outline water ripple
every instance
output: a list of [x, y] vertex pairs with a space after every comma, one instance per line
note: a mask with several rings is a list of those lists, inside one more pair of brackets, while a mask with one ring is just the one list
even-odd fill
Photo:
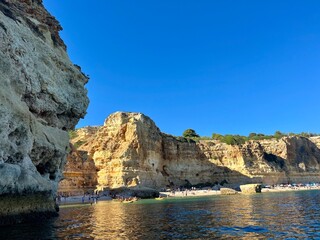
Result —
[[18, 225], [4, 228], [0, 228], [0, 239], [21, 239], [21, 236], [28, 236], [24, 239], [62, 239], [127, 239], [132, 240], [149, 239], [153, 240], [160, 239], [291, 239], [320, 239], [320, 196], [319, 191], [303, 191], [305, 192], [271, 193], [266, 193], [254, 195], [222, 196], [181, 199], [170, 199], [161, 201], [149, 200], [143, 200], [133, 204], [123, 204], [115, 202], [101, 202], [93, 206], [80, 206], [61, 209], [60, 215], [57, 219], [43, 223], [37, 223], [26, 225]]

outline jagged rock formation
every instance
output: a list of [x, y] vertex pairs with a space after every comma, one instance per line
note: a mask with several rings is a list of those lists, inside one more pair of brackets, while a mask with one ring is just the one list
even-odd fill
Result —
[[93, 193], [96, 188], [97, 182], [97, 173], [95, 165], [91, 157], [87, 155], [87, 152], [83, 151], [78, 151], [71, 143], [69, 148], [71, 148], [70, 152], [67, 157], [67, 162], [64, 169], [64, 178], [59, 184], [58, 192], [62, 195], [82, 195], [88, 193]]
[[218, 143], [213, 145], [209, 142], [200, 143], [202, 148], [206, 155], [211, 161], [219, 166], [225, 166], [233, 170], [238, 171], [256, 181], [271, 184], [291, 182], [318, 182], [320, 179], [319, 165], [320, 161], [320, 150], [315, 144], [308, 139], [303, 137], [284, 137], [279, 140], [274, 139], [268, 140], [249, 141], [242, 145], [236, 146], [229, 146], [225, 144]]
[[72, 64], [67, 55], [65, 46], [58, 33], [61, 28], [59, 24], [44, 8], [41, 0], [0, 0], [0, 143], [0, 223], [6, 223], [9, 218], [14, 222], [30, 217], [30, 213], [42, 215], [44, 213], [52, 214], [56, 212], [54, 198], [62, 172], [69, 143], [67, 131], [75, 126], [79, 119], [84, 116], [88, 103], [84, 86], [88, 80], [78, 67]]
[[261, 193], [262, 187], [262, 185], [260, 184], [247, 184], [243, 185], [240, 185], [241, 194], [242, 193], [246, 194]]
[[249, 141], [239, 146], [233, 146], [214, 140], [201, 140], [197, 142], [183, 138], [175, 137], [162, 133], [151, 119], [139, 113], [130, 113], [118, 112], [109, 116], [102, 127], [78, 129], [72, 142], [77, 143], [80, 150], [88, 153], [94, 161], [97, 169], [98, 189], [138, 186], [149, 187], [158, 189], [170, 186], [178, 186], [187, 184], [212, 183], [228, 183], [232, 185], [261, 182], [269, 184], [288, 182], [299, 182], [320, 181], [319, 167], [320, 159], [320, 149], [307, 138], [299, 137], [285, 137], [279, 140], [274, 139], [270, 140]]

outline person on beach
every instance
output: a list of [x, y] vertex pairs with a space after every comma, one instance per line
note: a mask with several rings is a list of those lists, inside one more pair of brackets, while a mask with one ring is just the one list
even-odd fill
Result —
[[91, 194], [89, 197], [89, 201], [92, 206], [93, 200], [93, 196]]

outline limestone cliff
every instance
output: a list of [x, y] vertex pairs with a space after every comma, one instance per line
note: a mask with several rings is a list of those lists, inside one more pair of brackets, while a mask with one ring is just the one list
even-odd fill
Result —
[[58, 33], [61, 28], [59, 24], [44, 8], [41, 0], [0, 0], [0, 143], [0, 223], [5, 223], [9, 218], [13, 221], [19, 221], [30, 216], [29, 213], [56, 213], [54, 199], [65, 162], [66, 155], [69, 144], [67, 130], [74, 128], [79, 119], [84, 116], [88, 103], [84, 86], [88, 80], [78, 67], [71, 63], [67, 55], [65, 46]]
[[315, 142], [315, 144], [319, 149], [320, 147], [320, 136], [315, 136], [317, 137], [311, 137], [309, 138], [314, 144]]
[[102, 127], [78, 129], [76, 135], [71, 141], [78, 144], [79, 150], [87, 152], [93, 159], [97, 169], [98, 189], [111, 188], [117, 188], [123, 186], [141, 186], [159, 189], [168, 186], [178, 186], [187, 184], [212, 183], [227, 183], [231, 185], [237, 185], [245, 183], [260, 182], [271, 184], [286, 182], [299, 182], [320, 181], [319, 167], [320, 159], [320, 149], [307, 138], [299, 137], [285, 137], [279, 140], [274, 139], [268, 140], [250, 141], [238, 146], [233, 146], [214, 140], [201, 140], [197, 142], [180, 137], [175, 137], [162, 133], [151, 119], [139, 113], [130, 113], [118, 112], [109, 116]]
[[96, 189], [97, 181], [97, 173], [95, 165], [91, 157], [87, 155], [87, 152], [83, 151], [78, 151], [71, 143], [69, 148], [71, 148], [70, 152], [67, 157], [67, 162], [64, 169], [64, 175], [63, 179], [59, 184], [58, 192], [62, 195], [82, 195], [86, 193], [92, 193]]

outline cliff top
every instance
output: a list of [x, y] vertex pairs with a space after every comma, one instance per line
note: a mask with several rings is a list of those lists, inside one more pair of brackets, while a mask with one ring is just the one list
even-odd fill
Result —
[[[304, 137], [308, 138], [316, 144], [318, 143], [320, 146], [320, 136], [313, 136], [313, 134], [302, 133], [300, 134], [285, 134], [278, 131], [273, 135], [266, 135], [262, 134], [250, 133], [249, 136], [231, 135], [232, 134], [222, 135], [213, 133], [212, 137], [203, 137], [187, 138], [180, 136], [174, 136], [170, 134], [162, 133], [170, 137], [183, 141], [189, 140], [190, 141], [207, 141], [219, 143], [225, 143], [229, 145], [240, 145], [246, 142], [251, 141], [268, 142], [278, 140], [284, 138]], [[94, 128], [96, 132], [99, 128], [114, 125], [118, 125], [125, 124], [129, 122], [139, 122], [157, 127], [153, 120], [147, 116], [142, 113], [136, 112], [126, 112], [118, 111], [111, 114], [105, 119], [103, 126], [96, 126], [94, 127], [89, 126], [78, 129], [74, 131], [80, 134], [77, 135], [83, 135], [84, 132], [87, 137], [89, 133], [94, 133], [92, 128]], [[71, 139], [75, 137], [71, 137]]]
[[[66, 49], [66, 46], [63, 41], [59, 36], [59, 32], [62, 28], [58, 21], [45, 9], [43, 5], [42, 0], [0, 0], [0, 11], [4, 13], [8, 17], [15, 21], [19, 21], [19, 17], [20, 18], [24, 19], [29, 26], [31, 30], [33, 30], [39, 37], [44, 38], [43, 33], [42, 35], [41, 27], [45, 27], [49, 26], [49, 29], [53, 43], [57, 46], [63, 47], [63, 49]], [[36, 23], [40, 23], [40, 25]]]

